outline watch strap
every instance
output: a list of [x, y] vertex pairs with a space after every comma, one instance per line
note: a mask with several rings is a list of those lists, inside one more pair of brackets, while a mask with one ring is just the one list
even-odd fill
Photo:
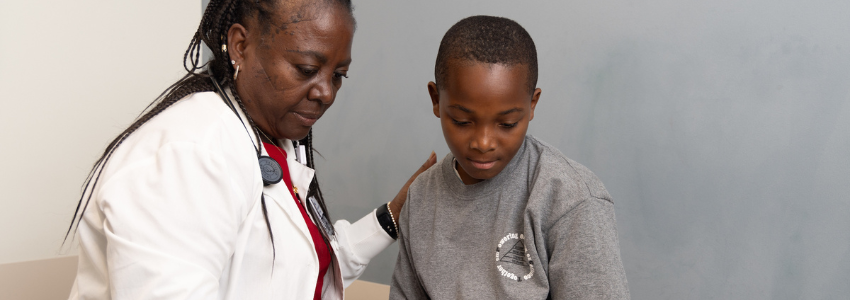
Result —
[[389, 236], [395, 240], [398, 238], [398, 233], [396, 229], [395, 223], [388, 208], [387, 204], [381, 204], [376, 210], [376, 217], [381, 227]]

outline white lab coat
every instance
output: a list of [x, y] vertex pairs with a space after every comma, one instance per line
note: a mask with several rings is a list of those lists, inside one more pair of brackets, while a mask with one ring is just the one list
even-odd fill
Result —
[[[254, 135], [248, 133], [234, 113], [215, 92], [192, 94], [156, 116], [130, 136], [117, 150], [103, 171], [78, 230], [80, 247], [78, 273], [69, 299], [312, 299], [318, 274], [318, 258], [304, 219], [283, 182], [263, 187], [255, 150]], [[335, 223], [338, 243], [333, 243], [333, 262], [324, 278], [323, 299], [343, 299], [343, 288], [361, 275], [369, 261], [394, 241], [380, 228], [373, 211], [352, 225], [344, 220]], [[293, 185], [301, 191], [307, 191], [315, 171], [298, 163], [290, 142], [285, 140], [284, 144]], [[265, 200], [274, 238], [275, 257], [260, 203], [261, 192], [265, 194]]]

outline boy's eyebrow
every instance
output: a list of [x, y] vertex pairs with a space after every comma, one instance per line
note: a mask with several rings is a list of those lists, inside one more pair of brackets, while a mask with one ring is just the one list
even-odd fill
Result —
[[506, 115], [515, 112], [520, 112], [523, 110], [520, 108], [514, 108], [509, 110], [508, 110], [498, 113], [498, 115], [503, 116], [501, 115]]
[[[497, 114], [501, 116], [516, 112], [521, 112], [524, 110], [521, 108], [514, 108], [501, 112]], [[458, 104], [448, 106], [451, 108], [455, 108], [467, 113], [473, 113], [471, 110]]]
[[473, 112], [469, 109], [462, 106], [458, 104], [448, 106], [451, 108], [455, 108], [467, 113], [471, 113]]

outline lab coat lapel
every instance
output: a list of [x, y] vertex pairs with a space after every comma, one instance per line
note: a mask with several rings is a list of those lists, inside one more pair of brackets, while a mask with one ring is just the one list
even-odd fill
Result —
[[[287, 155], [287, 163], [293, 185], [299, 191], [298, 195], [302, 199], [298, 199], [305, 208], [310, 205], [306, 198], [310, 184], [315, 174], [315, 170], [299, 163], [296, 158], [294, 146], [290, 140], [283, 140], [281, 144]], [[332, 250], [331, 257], [332, 261], [329, 272], [332, 272], [333, 283], [329, 283], [330, 290], [325, 288], [322, 299], [344, 299], [342, 273], [336, 255], [339, 250], [339, 246], [336, 240], [332, 240], [331, 245]], [[312, 238], [304, 222], [297, 222], [300, 228], [312, 245]], [[297, 211], [299, 220], [303, 220], [300, 215], [300, 211]], [[314, 219], [313, 223], [319, 226]]]
[[290, 140], [283, 140], [282, 144], [287, 156], [287, 163], [291, 179], [294, 187], [296, 187], [299, 192], [299, 196], [303, 199], [298, 199], [305, 208], [305, 210], [308, 205], [305, 198], [308, 192], [309, 186], [312, 181], [315, 171], [313, 169], [299, 163], [296, 159], [295, 150]]
[[[295, 151], [291, 141], [285, 139], [283, 142], [284, 148], [287, 154], [287, 162], [293, 184], [298, 189], [301, 203], [306, 208], [309, 204], [306, 197], [309, 186], [312, 181], [315, 174], [315, 170], [299, 163], [296, 158]], [[329, 272], [332, 272], [333, 283], [328, 283], [329, 289], [325, 289], [321, 299], [344, 299], [343, 289], [344, 290], [342, 275], [336, 254], [339, 250], [337, 240], [331, 240], [331, 257], [332, 261]], [[317, 220], [313, 220], [313, 223], [319, 226]]]
[[[290, 193], [285, 183], [282, 180], [280, 183], [271, 185], [264, 187], [264, 190], [269, 197], [274, 199], [274, 201], [286, 214], [299, 230], [307, 241], [312, 245], [312, 238], [299, 209], [293, 201]], [[302, 188], [303, 184], [299, 185], [296, 180], [303, 181], [302, 177], [306, 175], [310, 175], [310, 181], [312, 178], [313, 170], [304, 166], [302, 166], [293, 159], [294, 155], [291, 144], [288, 140], [284, 140], [283, 147], [287, 154], [287, 163], [289, 167], [290, 176], [293, 181], [293, 185], [298, 189], [299, 195], [303, 197], [307, 190], [306, 188]], [[293, 166], [299, 172], [308, 174], [300, 174], [297, 180], [294, 172], [293, 173]], [[263, 147], [261, 155], [268, 155]], [[307, 172], [297, 167], [299, 167], [310, 170]], [[304, 202], [300, 199], [298, 200], [303, 204]]]

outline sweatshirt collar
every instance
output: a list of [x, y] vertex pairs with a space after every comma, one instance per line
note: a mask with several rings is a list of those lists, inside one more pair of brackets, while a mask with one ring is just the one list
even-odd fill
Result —
[[441, 172], [445, 183], [455, 196], [466, 199], [474, 199], [492, 194], [499, 190], [506, 182], [510, 180], [514, 172], [522, 159], [526, 150], [528, 141], [528, 136], [526, 136], [520, 148], [508, 164], [499, 174], [492, 178], [474, 184], [468, 185], [464, 184], [460, 178], [455, 167], [455, 157], [451, 152], [445, 157], [441, 163]]

